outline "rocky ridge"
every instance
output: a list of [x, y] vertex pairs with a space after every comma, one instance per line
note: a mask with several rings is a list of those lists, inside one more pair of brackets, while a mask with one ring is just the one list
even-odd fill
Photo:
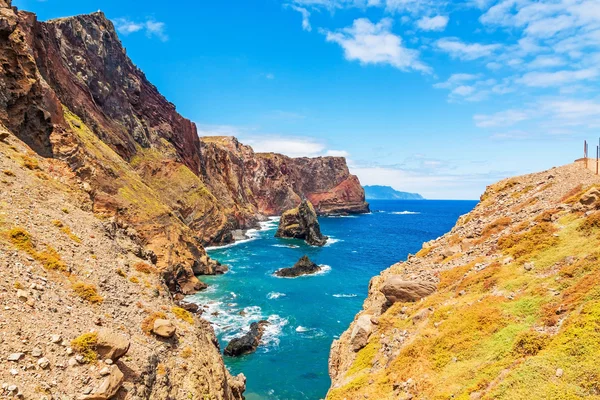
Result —
[[290, 278], [301, 276], [314, 274], [321, 271], [322, 268], [310, 260], [307, 255], [303, 255], [293, 267], [279, 269], [275, 273], [276, 276]]
[[441, 238], [424, 244], [420, 251], [403, 262], [394, 265], [371, 280], [367, 299], [349, 329], [332, 344], [329, 367], [332, 384], [326, 399], [430, 399], [434, 398], [503, 399], [596, 398], [600, 393], [598, 371], [594, 359], [600, 336], [600, 179], [576, 163], [538, 173], [504, 180], [488, 188], [473, 211], [461, 217], [454, 228]]
[[309, 201], [303, 200], [299, 206], [290, 210], [285, 211], [281, 216], [275, 237], [282, 238], [290, 238], [303, 240], [308, 244], [314, 246], [324, 246], [329, 237], [322, 235], [316, 212], [313, 206]]

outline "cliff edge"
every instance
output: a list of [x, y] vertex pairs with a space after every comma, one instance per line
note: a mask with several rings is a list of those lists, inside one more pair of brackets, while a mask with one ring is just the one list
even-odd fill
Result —
[[600, 336], [600, 179], [576, 163], [543, 172], [504, 180], [487, 188], [476, 208], [461, 218], [450, 232], [439, 239], [426, 243], [418, 253], [384, 271], [370, 281], [368, 298], [349, 329], [332, 345], [329, 366], [332, 384], [326, 399], [424, 399], [443, 398], [476, 399], [539, 399], [596, 398], [600, 392], [598, 369], [595, 362]]

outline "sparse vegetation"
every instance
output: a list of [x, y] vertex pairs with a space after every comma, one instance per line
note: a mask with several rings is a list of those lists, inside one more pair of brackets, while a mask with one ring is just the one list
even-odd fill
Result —
[[79, 281], [72, 283], [71, 287], [78, 297], [93, 304], [102, 303], [104, 299], [98, 293], [98, 291], [95, 285], [86, 283]]
[[73, 233], [69, 227], [65, 225], [62, 221], [58, 220], [54, 220], [53, 219], [52, 224], [58, 228], [72, 240], [77, 243], [81, 243], [82, 241], [78, 236]]
[[139, 262], [134, 265], [134, 269], [137, 271], [145, 274], [156, 273], [156, 269], [152, 266], [144, 262]]
[[116, 271], [117, 275], [122, 276], [120, 277], [126, 278], [127, 276], [125, 272], [120, 268], [117, 268]]
[[31, 170], [39, 170], [40, 168], [37, 159], [27, 155], [21, 155], [21, 162], [24, 167]]
[[513, 346], [513, 352], [520, 356], [533, 356], [537, 355], [540, 351], [544, 349], [548, 343], [550, 338], [549, 335], [545, 334], [532, 330], [528, 330], [520, 333], [517, 337], [515, 342]]
[[185, 359], [189, 358], [193, 355], [193, 351], [192, 350], [189, 346], [185, 346], [182, 350], [181, 353], [181, 357]]
[[527, 231], [522, 233], [514, 233], [503, 236], [499, 239], [498, 244], [501, 249], [511, 255], [516, 259], [531, 255], [557, 243], [558, 238], [553, 235], [557, 232], [557, 228], [551, 223], [544, 222], [535, 225]]
[[98, 334], [95, 332], [91, 332], [89, 333], [85, 333], [76, 338], [71, 341], [71, 346], [74, 351], [82, 355], [84, 359], [87, 363], [91, 363], [96, 361], [98, 356], [96, 349], [97, 344], [98, 340]]
[[7, 232], [8, 239], [16, 248], [27, 253], [43, 265], [47, 270], [67, 271], [67, 267], [56, 250], [50, 246], [46, 246], [45, 251], [37, 251], [34, 246], [31, 235], [24, 229], [20, 227], [15, 227]]
[[173, 307], [171, 310], [174, 315], [178, 318], [182, 320], [191, 324], [194, 322], [192, 314], [186, 310], [182, 308], [178, 307]]
[[13, 177], [15, 176], [14, 172], [13, 172], [10, 170], [6, 169], [2, 171], [4, 175], [8, 176]]
[[129, 278], [129, 281], [136, 284], [139, 283], [139, 278], [135, 276], [133, 276]]

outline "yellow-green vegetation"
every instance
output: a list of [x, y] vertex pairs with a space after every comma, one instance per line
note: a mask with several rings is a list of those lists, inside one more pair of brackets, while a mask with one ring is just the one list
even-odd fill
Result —
[[144, 262], [139, 262], [134, 265], [134, 269], [137, 271], [145, 274], [156, 273], [156, 268]]
[[172, 307], [171, 311], [176, 317], [182, 320], [191, 324], [194, 322], [192, 314], [188, 311], [182, 308], [178, 307]]
[[129, 277], [130, 282], [135, 283], [135, 284], [139, 283], [139, 278], [135, 276], [134, 276], [130, 278]]
[[118, 275], [122, 277], [126, 278], [126, 274], [121, 268], [117, 268], [116, 271], [117, 275]]
[[77, 243], [81, 243], [82, 241], [78, 236], [73, 233], [69, 227], [65, 225], [62, 221], [58, 220], [54, 220], [53, 219], [52, 224], [58, 228], [66, 235], [72, 240]]
[[[379, 325], [389, 338], [392, 329], [408, 331], [410, 340], [399, 348], [400, 354], [389, 361], [379, 351], [382, 340], [380, 334], [372, 336], [368, 345], [360, 351], [345, 377], [347, 384], [330, 391], [327, 399], [338, 400], [356, 398], [399, 399], [393, 385], [412, 379], [414, 399], [517, 399], [540, 400], [600, 399], [600, 370], [597, 363], [600, 335], [600, 237], [586, 233], [597, 229], [595, 219], [574, 214], [559, 215], [557, 223], [548, 222], [549, 215], [540, 217], [538, 222], [506, 237], [500, 251], [516, 256], [513, 263], [493, 262], [482, 269], [474, 268], [481, 260], [441, 272], [438, 291], [418, 303], [396, 303], [379, 318]], [[532, 260], [535, 266], [533, 270], [526, 270], [521, 264]], [[398, 318], [403, 307], [408, 319]], [[422, 317], [431, 306], [428, 317]]]
[[23, 289], [24, 287], [22, 283], [18, 281], [15, 281], [14, 284], [14, 288], [17, 289]]
[[104, 299], [98, 293], [98, 291], [95, 285], [78, 281], [73, 282], [71, 286], [76, 295], [84, 300], [89, 302], [93, 304], [102, 303]]
[[433, 247], [424, 247], [416, 253], [416, 256], [422, 258], [427, 256], [433, 249]]
[[504, 251], [512, 256], [516, 259], [530, 255], [556, 244], [558, 240], [554, 235], [558, 230], [552, 223], [544, 222], [535, 225], [527, 231], [522, 233], [514, 233], [501, 237], [498, 242], [499, 247]]
[[181, 353], [181, 357], [185, 359], [189, 358], [193, 355], [193, 351], [189, 346], [185, 346], [182, 350]]
[[163, 312], [154, 312], [151, 314], [143, 320], [141, 327], [142, 331], [148, 335], [150, 335], [152, 331], [154, 324], [154, 322], [158, 319], [166, 319], [166, 314]]
[[26, 168], [32, 170], [39, 170], [40, 168], [37, 159], [27, 155], [21, 155], [21, 164]]
[[63, 213], [68, 214], [70, 213], [68, 209], [69, 208], [63, 207], [61, 210]]
[[594, 234], [598, 234], [600, 231], [600, 212], [596, 212], [592, 214], [585, 218], [585, 219], [578, 229], [584, 233], [588, 235]]
[[87, 363], [91, 363], [96, 361], [98, 356], [96, 349], [97, 344], [98, 340], [98, 336], [97, 332], [91, 332], [89, 333], [85, 333], [76, 338], [71, 341], [71, 346], [74, 351], [82, 355], [84, 359]]
[[15, 227], [4, 234], [12, 245], [18, 249], [27, 253], [43, 265], [47, 270], [67, 271], [67, 267], [56, 250], [50, 246], [46, 246], [46, 249], [42, 251], [37, 251], [33, 243], [31, 235], [24, 229], [20, 227]]

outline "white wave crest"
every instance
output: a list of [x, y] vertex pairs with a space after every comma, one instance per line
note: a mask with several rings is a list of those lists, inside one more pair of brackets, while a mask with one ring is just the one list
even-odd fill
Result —
[[334, 294], [331, 296], [338, 298], [352, 298], [357, 297], [357, 294]]
[[272, 299], [277, 299], [283, 297], [287, 296], [286, 295], [285, 293], [275, 292], [271, 292], [267, 294], [267, 299], [274, 300]]
[[397, 212], [391, 212], [391, 214], [400, 215], [415, 215], [420, 214], [420, 212], [406, 211], [401, 211]]

